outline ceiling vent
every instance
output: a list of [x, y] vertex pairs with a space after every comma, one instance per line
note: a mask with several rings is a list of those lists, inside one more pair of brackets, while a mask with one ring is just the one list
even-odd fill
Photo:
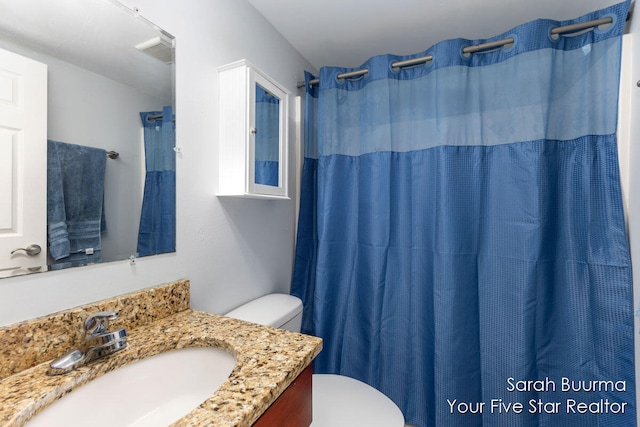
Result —
[[135, 48], [155, 58], [168, 64], [174, 63], [174, 55], [173, 40], [167, 40], [161, 37], [156, 37], [135, 46]]

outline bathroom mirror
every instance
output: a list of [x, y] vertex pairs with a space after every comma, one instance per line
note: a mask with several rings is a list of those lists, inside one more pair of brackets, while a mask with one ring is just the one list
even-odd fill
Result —
[[[47, 110], [46, 139], [86, 147], [103, 149], [112, 154], [106, 160], [104, 186], [104, 227], [101, 236], [101, 262], [122, 260], [138, 254], [138, 237], [145, 182], [145, 123], [156, 128], [168, 123], [175, 128], [174, 92], [175, 40], [171, 35], [115, 0], [62, 0], [52, 1], [30, 0], [0, 0], [0, 48], [47, 65]], [[162, 207], [175, 210], [175, 186]], [[167, 238], [175, 240], [175, 227]], [[175, 249], [155, 251], [148, 254], [174, 251]], [[0, 277], [10, 277], [15, 274], [4, 272]], [[171, 148], [170, 156], [175, 163], [175, 154]], [[40, 195], [47, 198], [45, 188]]]
[[257, 184], [278, 187], [279, 183], [280, 124], [280, 99], [259, 84], [255, 84], [255, 88], [256, 92], [255, 97], [255, 142], [254, 183]]

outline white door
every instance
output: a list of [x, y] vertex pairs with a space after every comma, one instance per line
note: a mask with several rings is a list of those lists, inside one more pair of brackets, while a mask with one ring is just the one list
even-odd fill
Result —
[[[47, 118], [47, 69], [46, 65], [10, 52], [0, 49], [0, 277], [8, 277], [46, 269], [46, 251], [47, 247], [46, 222]], [[41, 251], [36, 254], [35, 245], [40, 247]]]

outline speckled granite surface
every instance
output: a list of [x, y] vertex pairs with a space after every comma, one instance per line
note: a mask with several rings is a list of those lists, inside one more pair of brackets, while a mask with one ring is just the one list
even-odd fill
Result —
[[[125, 350], [64, 375], [56, 376], [46, 376], [48, 361], [0, 380], [0, 424], [8, 427], [21, 426], [40, 410], [76, 387], [119, 367], [156, 354], [178, 348], [208, 346], [219, 348], [229, 352], [237, 358], [237, 364], [226, 382], [208, 399], [173, 426], [251, 426], [260, 416], [312, 361], [321, 350], [322, 344], [319, 338], [289, 332], [212, 314], [187, 309], [150, 322], [142, 326], [127, 329], [129, 345]], [[126, 314], [121, 309], [121, 316]]]
[[83, 322], [90, 314], [100, 311], [120, 311], [119, 318], [111, 323], [111, 329], [127, 328], [132, 329], [187, 309], [189, 308], [190, 294], [190, 285], [188, 279], [170, 283], [78, 307], [11, 325], [0, 327], [0, 380], [8, 376], [34, 366], [45, 361], [54, 359], [68, 352], [70, 348], [80, 341], [83, 335]]

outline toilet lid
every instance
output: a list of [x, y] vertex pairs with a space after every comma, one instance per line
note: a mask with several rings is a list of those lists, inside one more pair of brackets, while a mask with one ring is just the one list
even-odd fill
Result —
[[404, 418], [401, 411], [391, 400], [378, 390], [362, 382], [345, 376], [325, 374], [314, 374], [312, 379], [313, 419], [311, 427], [352, 427], [356, 426], [379, 427], [404, 427]]

